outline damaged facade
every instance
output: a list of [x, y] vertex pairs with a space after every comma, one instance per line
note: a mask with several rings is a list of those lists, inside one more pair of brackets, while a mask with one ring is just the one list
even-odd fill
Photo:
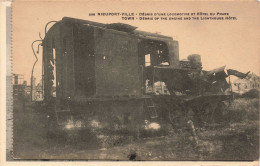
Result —
[[249, 74], [246, 78], [242, 79], [239, 78], [233, 81], [232, 84], [232, 85], [234, 92], [240, 93], [241, 94], [253, 89], [259, 89], [260, 87], [260, 80], [259, 76], [255, 75], [257, 74], [251, 73], [253, 74]]

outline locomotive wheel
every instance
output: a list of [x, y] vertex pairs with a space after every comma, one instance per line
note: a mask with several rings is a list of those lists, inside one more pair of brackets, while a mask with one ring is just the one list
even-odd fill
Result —
[[201, 119], [203, 123], [208, 123], [212, 120], [211, 119], [212, 114], [211, 116], [212, 110], [209, 103], [205, 105], [204, 105], [202, 109], [202, 115], [203, 113], [202, 117], [204, 118]]
[[222, 121], [223, 121], [223, 117], [227, 112], [228, 105], [226, 103], [222, 101], [214, 103], [208, 103], [204, 104], [202, 108], [201, 109], [201, 122], [209, 124], [214, 123], [218, 123]]
[[184, 113], [182, 108], [180, 108], [182, 107], [178, 105], [174, 105], [174, 106], [169, 112], [168, 116], [170, 124], [174, 127], [172, 128], [180, 128], [183, 124], [184, 123], [181, 121], [186, 121], [183, 119], [186, 119], [182, 116], [185, 115], [182, 113]]
[[186, 114], [185, 118], [187, 119], [185, 119], [187, 123], [189, 120], [194, 121], [195, 119], [195, 113], [193, 109], [191, 108], [193, 107], [187, 106], [185, 108]]
[[224, 121], [225, 120], [225, 116], [228, 112], [228, 110], [229, 104], [223, 101], [219, 102], [217, 107], [215, 111], [216, 115], [215, 114], [216, 120], [218, 120], [220, 122]]

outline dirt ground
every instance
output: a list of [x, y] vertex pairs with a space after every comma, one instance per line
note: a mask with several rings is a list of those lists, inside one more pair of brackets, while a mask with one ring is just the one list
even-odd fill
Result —
[[14, 105], [13, 152], [15, 159], [70, 159], [93, 160], [176, 160], [174, 161], [186, 160], [258, 160], [259, 154], [259, 99], [253, 99], [239, 98], [234, 100], [228, 109], [228, 113], [224, 117], [223, 122], [204, 126], [196, 129], [198, 140], [198, 144], [196, 144], [194, 138], [189, 131], [182, 130], [178, 131], [170, 130], [165, 134], [159, 134], [154, 131], [138, 138], [123, 134], [112, 134], [108, 132], [98, 132], [90, 128], [70, 133], [60, 133], [59, 136], [48, 134], [48, 123], [46, 123], [46, 116], [41, 109], [33, 104], [26, 103], [25, 105], [19, 102], [15, 102]]

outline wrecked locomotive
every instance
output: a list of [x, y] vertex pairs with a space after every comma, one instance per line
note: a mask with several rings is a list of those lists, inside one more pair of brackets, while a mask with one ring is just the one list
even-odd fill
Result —
[[44, 101], [51, 109], [58, 125], [66, 125], [69, 123], [77, 124], [82, 127], [88, 125], [94, 120], [99, 123], [104, 127], [112, 129], [123, 128], [128, 128], [135, 131], [139, 130], [140, 126], [146, 121], [172, 124], [175, 129], [191, 120], [199, 124], [211, 121], [221, 114], [226, 101], [233, 97], [229, 92], [230, 86], [226, 80], [227, 75], [224, 71], [224, 67], [208, 71], [202, 70], [201, 60], [199, 55], [190, 55], [186, 61], [180, 61], [179, 58], [178, 42], [169, 37], [157, 34], [140, 31], [135, 27], [125, 24], [117, 23], [109, 24], [105, 24], [65, 17], [62, 20], [57, 22], [46, 32], [47, 24], [45, 28], [45, 37], [42, 41], [43, 51], [43, 77]]

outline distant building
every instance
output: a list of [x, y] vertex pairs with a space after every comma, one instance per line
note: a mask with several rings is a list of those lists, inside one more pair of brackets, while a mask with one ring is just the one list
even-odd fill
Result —
[[25, 82], [24, 79], [24, 75], [20, 74], [13, 74], [12, 76], [12, 80], [13, 94], [13, 98], [14, 102], [19, 101], [17, 100], [21, 100], [25, 101], [26, 99], [26, 95], [25, 91], [27, 84], [26, 80]]
[[35, 101], [42, 101], [43, 99], [43, 93], [42, 84], [42, 80], [40, 80], [40, 81], [36, 86], [35, 84], [36, 78], [33, 83], [34, 83], [33, 86], [32, 100]]
[[[27, 85], [27, 81], [24, 81], [24, 75], [20, 74], [13, 74], [13, 78], [12, 82], [13, 88], [13, 95], [14, 101], [19, 100], [30, 101], [32, 96], [32, 101], [41, 101], [43, 100], [43, 96], [42, 81], [36, 85], [36, 79], [34, 76], [32, 82], [32, 87], [31, 85]], [[32, 89], [32, 94], [31, 92]]]
[[246, 78], [242, 79], [237, 79], [233, 81], [232, 86], [232, 90], [235, 92], [239, 93], [243, 93], [248, 91], [252, 89], [259, 89], [260, 87], [260, 77], [253, 73], [251, 74], [249, 74]]

